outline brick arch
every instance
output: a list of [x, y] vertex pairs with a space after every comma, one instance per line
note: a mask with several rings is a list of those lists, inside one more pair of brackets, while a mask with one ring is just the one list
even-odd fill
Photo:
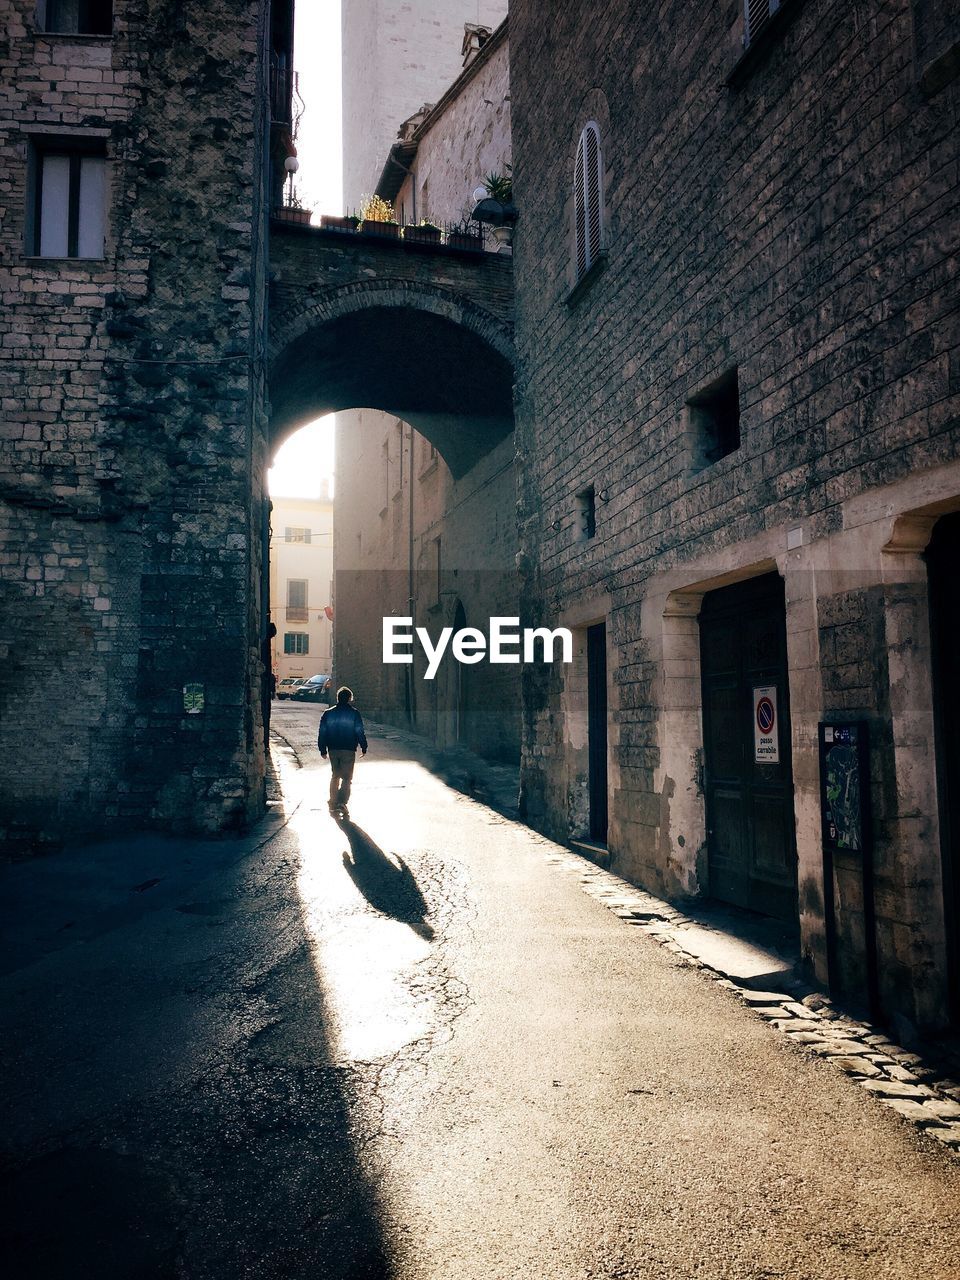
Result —
[[318, 325], [330, 322], [348, 314], [367, 310], [373, 307], [392, 307], [425, 312], [445, 318], [479, 336], [512, 364], [514, 360], [512, 325], [469, 298], [438, 285], [399, 279], [360, 280], [329, 288], [305, 287], [302, 297], [296, 302], [287, 302], [281, 316], [272, 313], [269, 358], [271, 365], [291, 343]]
[[[379, 408], [407, 420], [435, 445], [455, 476], [461, 476], [513, 429], [512, 392], [514, 361], [512, 326], [508, 318], [459, 291], [430, 281], [386, 274], [364, 279], [348, 279], [332, 285], [286, 283], [272, 303], [269, 360], [272, 443], [277, 443], [312, 417], [349, 408]], [[494, 305], [500, 295], [489, 290]], [[477, 291], [489, 283], [481, 278]]]

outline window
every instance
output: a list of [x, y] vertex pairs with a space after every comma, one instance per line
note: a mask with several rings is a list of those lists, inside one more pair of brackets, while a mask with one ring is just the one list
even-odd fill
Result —
[[778, 11], [785, 0], [744, 0], [744, 47], [748, 47], [758, 36], [760, 32], [772, 16]]
[[737, 369], [733, 368], [689, 399], [687, 403], [691, 441], [692, 469], [699, 472], [740, 447], [740, 412], [738, 374]]
[[96, 259], [104, 258], [106, 182], [104, 154], [90, 145], [78, 146], [72, 138], [69, 142], [51, 140], [49, 144], [34, 142], [33, 163], [34, 170], [33, 205], [28, 218], [28, 252], [38, 257]]
[[442, 584], [442, 550], [441, 537], [434, 538], [436, 573], [436, 602], [439, 604], [441, 600]]
[[308, 633], [290, 632], [284, 633], [284, 655], [307, 655], [309, 652], [309, 637]]
[[394, 499], [399, 498], [402, 493], [404, 480], [403, 471], [403, 423], [398, 419], [395, 424], [395, 436], [396, 446], [395, 451], [391, 451], [391, 463], [392, 479], [391, 486]]
[[307, 580], [287, 579], [287, 598], [286, 621], [308, 621], [307, 595], [308, 585]]
[[596, 498], [594, 486], [591, 486], [577, 495], [577, 508], [579, 537], [581, 541], [591, 540], [596, 535]]
[[285, 527], [285, 543], [294, 543], [311, 544], [311, 531], [309, 528], [297, 527]]
[[601, 257], [603, 188], [602, 156], [599, 129], [596, 123], [591, 121], [582, 130], [577, 149], [574, 179], [574, 227], [576, 275], [579, 281]]
[[41, 29], [47, 32], [89, 35], [111, 35], [113, 25], [112, 0], [45, 0], [41, 1], [38, 17]]

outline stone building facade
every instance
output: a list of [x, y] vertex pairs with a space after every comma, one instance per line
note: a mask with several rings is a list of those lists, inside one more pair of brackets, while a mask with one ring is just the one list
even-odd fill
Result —
[[[808, 967], [844, 993], [912, 1026], [942, 1026], [958, 991], [957, 616], [960, 451], [956, 259], [958, 126], [957, 29], [937, 0], [835, 6], [824, 0], [783, 0], [775, 14], [752, 4], [752, 33], [742, 5], [565, 4], [545, 13], [535, 0], [514, 0], [510, 18], [516, 184], [517, 430], [521, 483], [521, 560], [531, 620], [573, 626], [580, 641], [574, 668], [525, 670], [523, 772], [531, 821], [560, 839], [593, 838], [619, 873], [675, 900], [707, 894], [796, 923]], [[817, 728], [863, 722], [869, 736], [869, 776], [861, 801], [873, 831], [824, 857]]]
[[273, 497], [271, 506], [270, 571], [270, 619], [278, 630], [272, 641], [272, 670], [278, 679], [295, 676], [305, 678], [315, 674], [332, 672], [333, 634], [333, 502], [328, 492], [317, 498]]
[[352, 0], [342, 5], [343, 165], [345, 204], [348, 210], [358, 209], [362, 195], [371, 194], [400, 124], [425, 103], [434, 103], [461, 72], [465, 27], [493, 29], [506, 17], [507, 0]]
[[27, 848], [48, 836], [154, 823], [218, 831], [243, 824], [260, 810], [263, 772], [258, 691], [265, 515], [265, 272], [271, 148], [270, 65], [290, 53], [289, 6], [229, 0], [208, 7], [142, 0], [56, 8], [31, 0], [4, 0], [0, 51], [4, 91], [0, 104], [0, 346], [3, 350], [0, 473], [0, 560], [3, 590], [0, 827], [5, 844]]
[[[413, 666], [382, 664], [381, 629], [383, 615], [411, 616], [435, 638], [443, 627], [477, 626], [486, 631], [490, 616], [518, 616], [513, 433], [466, 470], [398, 417], [363, 409], [337, 419], [336, 616], [336, 671], [356, 689], [367, 713], [390, 722], [409, 723], [443, 747], [461, 744], [497, 759], [516, 760], [519, 754], [519, 697], [517, 668], [503, 665], [461, 666], [448, 657], [434, 680], [425, 681], [426, 658], [417, 646]], [[495, 32], [461, 24], [450, 36], [450, 49], [467, 64], [447, 86], [434, 80], [436, 106], [424, 105], [395, 137], [398, 119], [393, 120], [392, 147], [381, 153], [377, 170], [360, 181], [394, 206], [407, 223], [429, 218], [445, 226], [469, 218], [476, 186], [491, 171], [504, 172], [511, 158], [507, 27], [504, 21]], [[345, 173], [356, 172], [356, 158], [350, 154], [351, 132], [345, 129]], [[366, 64], [349, 92], [362, 98], [369, 73]], [[344, 76], [346, 85], [351, 66], [345, 48]]]

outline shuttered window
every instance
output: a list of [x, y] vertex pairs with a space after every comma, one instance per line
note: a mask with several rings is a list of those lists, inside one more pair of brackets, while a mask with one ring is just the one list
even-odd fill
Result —
[[106, 225], [106, 177], [104, 155], [93, 152], [87, 144], [82, 149], [72, 150], [53, 142], [35, 150], [35, 183], [32, 226], [28, 241], [29, 251], [35, 256], [92, 259], [103, 259]]
[[592, 120], [583, 129], [578, 144], [575, 167], [574, 184], [574, 231], [577, 279], [581, 278], [597, 260], [601, 251], [603, 187], [602, 156], [598, 126]]
[[758, 35], [771, 16], [779, 9], [786, 0], [744, 0], [744, 46], [748, 46]]

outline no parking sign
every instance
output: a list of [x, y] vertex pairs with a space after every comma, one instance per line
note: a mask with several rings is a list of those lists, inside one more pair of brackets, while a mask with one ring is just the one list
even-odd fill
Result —
[[755, 763], [780, 763], [779, 735], [776, 686], [753, 687], [753, 714], [755, 749]]

